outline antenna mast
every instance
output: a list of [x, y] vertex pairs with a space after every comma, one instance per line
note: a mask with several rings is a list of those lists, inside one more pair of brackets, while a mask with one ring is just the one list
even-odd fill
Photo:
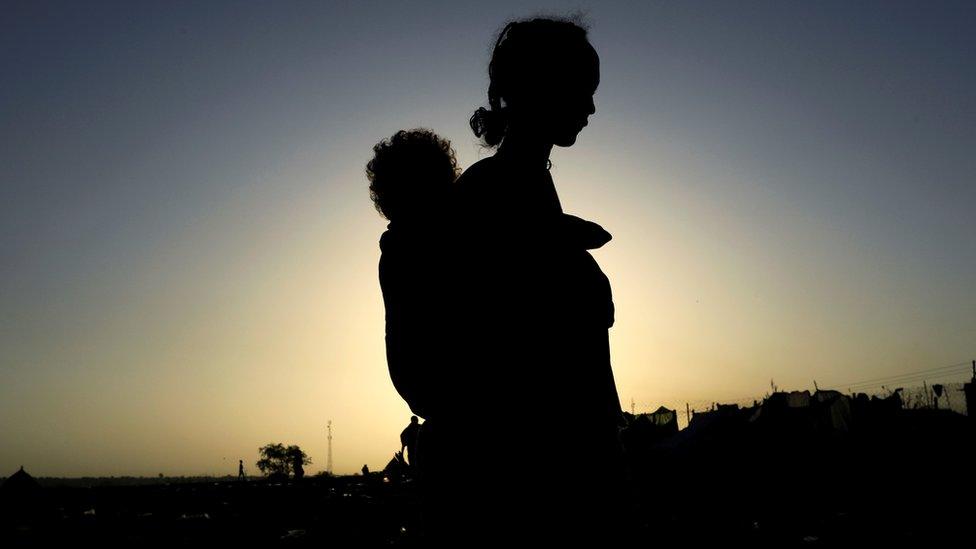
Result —
[[333, 472], [332, 441], [332, 420], [328, 420], [327, 424], [327, 428], [328, 452], [327, 457], [326, 472], [331, 476]]

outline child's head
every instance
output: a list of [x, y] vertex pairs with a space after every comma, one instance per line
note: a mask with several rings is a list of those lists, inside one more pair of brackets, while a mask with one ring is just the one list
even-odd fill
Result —
[[441, 200], [458, 175], [458, 170], [454, 152], [449, 141], [438, 136], [430, 130], [420, 128], [409, 130], [402, 130], [374, 146], [374, 155], [366, 167], [370, 196], [380, 214], [390, 221], [425, 215]]

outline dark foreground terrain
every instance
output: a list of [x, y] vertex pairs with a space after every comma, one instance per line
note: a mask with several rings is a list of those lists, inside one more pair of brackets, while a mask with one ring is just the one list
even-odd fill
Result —
[[34, 504], [41, 512], [15, 520], [18, 510], [8, 510], [0, 545], [7, 546], [5, 542], [44, 545], [61, 542], [140, 546], [147, 543], [228, 546], [232, 545], [375, 546], [406, 543], [418, 518], [416, 495], [410, 481], [393, 486], [378, 475], [367, 477], [318, 477], [294, 481], [276, 482], [260, 479], [244, 482], [225, 480], [162, 483], [153, 485], [95, 486], [50, 486], [43, 488], [43, 501]]
[[[847, 402], [845, 411], [821, 405], [778, 407], [765, 404], [751, 408], [722, 407], [696, 416], [686, 430], [669, 429], [666, 415], [628, 416], [631, 425], [624, 433], [633, 467], [633, 487], [639, 507], [638, 546], [811, 547], [881, 546], [948, 547], [968, 546], [973, 542], [974, 494], [973, 427], [969, 417], [949, 411], [857, 407]], [[264, 479], [161, 480], [153, 484], [119, 486], [107, 481], [92, 482], [44, 480], [32, 489], [1, 488], [0, 547], [69, 545], [114, 546], [178, 545], [215, 546], [416, 547], [423, 541], [417, 484], [386, 471], [365, 476], [320, 477], [274, 482]]]

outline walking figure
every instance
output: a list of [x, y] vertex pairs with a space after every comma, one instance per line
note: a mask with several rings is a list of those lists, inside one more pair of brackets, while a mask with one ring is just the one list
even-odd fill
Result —
[[400, 434], [401, 448], [400, 452], [402, 453], [406, 448], [408, 459], [404, 458], [408, 465], [412, 466], [416, 466], [417, 456], [416, 451], [418, 436], [421, 426], [418, 417], [416, 415], [411, 416], [410, 423]]

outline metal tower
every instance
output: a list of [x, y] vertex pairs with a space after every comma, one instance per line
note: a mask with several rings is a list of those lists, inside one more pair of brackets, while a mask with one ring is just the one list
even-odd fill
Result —
[[333, 472], [332, 442], [332, 420], [328, 420], [327, 425], [327, 429], [328, 451], [327, 458], [326, 471], [330, 476]]

